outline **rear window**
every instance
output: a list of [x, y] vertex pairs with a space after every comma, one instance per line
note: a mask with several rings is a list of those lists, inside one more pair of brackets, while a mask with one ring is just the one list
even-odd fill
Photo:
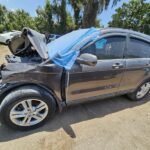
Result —
[[150, 43], [147, 42], [136, 38], [130, 38], [130, 41], [128, 50], [127, 54], [127, 58], [150, 58]]

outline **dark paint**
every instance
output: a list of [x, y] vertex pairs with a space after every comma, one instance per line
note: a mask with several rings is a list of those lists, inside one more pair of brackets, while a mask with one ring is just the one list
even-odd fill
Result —
[[113, 69], [111, 65], [119, 62], [125, 65], [123, 60], [118, 59], [116, 60], [108, 60], [98, 61], [98, 62], [96, 66], [93, 66], [81, 65], [82, 70], [80, 71], [72, 72], [73, 68], [70, 72], [69, 77], [68, 93], [68, 97], [66, 97], [70, 100], [75, 100], [81, 98], [86, 98], [100, 95], [114, 93], [118, 90], [121, 79], [124, 72], [125, 68], [123, 67], [119, 69]]

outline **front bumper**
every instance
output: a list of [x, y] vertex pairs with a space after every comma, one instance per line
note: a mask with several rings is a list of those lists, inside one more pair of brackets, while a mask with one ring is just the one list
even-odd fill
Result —
[[3, 83], [2, 78], [2, 72], [1, 72], [4, 66], [3, 64], [1, 65], [0, 66], [0, 94], [3, 92], [7, 85], [6, 83]]

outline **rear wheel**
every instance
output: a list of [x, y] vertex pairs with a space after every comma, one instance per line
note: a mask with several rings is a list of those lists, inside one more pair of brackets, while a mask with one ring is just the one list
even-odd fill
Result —
[[138, 101], [142, 100], [149, 94], [150, 88], [150, 81], [147, 81], [145, 82], [139, 86], [139, 88], [134, 92], [128, 95], [128, 97], [132, 100]]
[[27, 87], [23, 87], [11, 92], [5, 97], [1, 105], [0, 111], [1, 119], [2, 123], [3, 123], [12, 128], [18, 129], [21, 130], [28, 129], [32, 129], [38, 127], [42, 125], [47, 121], [49, 117], [53, 115], [56, 109], [56, 104], [54, 98], [47, 92], [40, 88], [33, 86], [32, 87], [26, 86]]

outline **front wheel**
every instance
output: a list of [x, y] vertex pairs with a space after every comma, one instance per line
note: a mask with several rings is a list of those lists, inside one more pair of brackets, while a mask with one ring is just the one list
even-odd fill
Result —
[[128, 97], [132, 100], [137, 101], [144, 100], [145, 97], [149, 94], [150, 88], [150, 81], [147, 81], [145, 82], [139, 86], [139, 88], [134, 92], [128, 95]]
[[56, 104], [54, 98], [47, 92], [40, 88], [34, 86], [30, 87], [28, 86], [24, 86], [26, 87], [22, 87], [8, 94], [4, 99], [1, 105], [0, 111], [1, 119], [2, 123], [3, 123], [12, 128], [18, 129], [21, 130], [28, 129], [32, 129], [38, 127], [42, 125], [46, 122], [49, 117], [53, 115], [56, 109]]

